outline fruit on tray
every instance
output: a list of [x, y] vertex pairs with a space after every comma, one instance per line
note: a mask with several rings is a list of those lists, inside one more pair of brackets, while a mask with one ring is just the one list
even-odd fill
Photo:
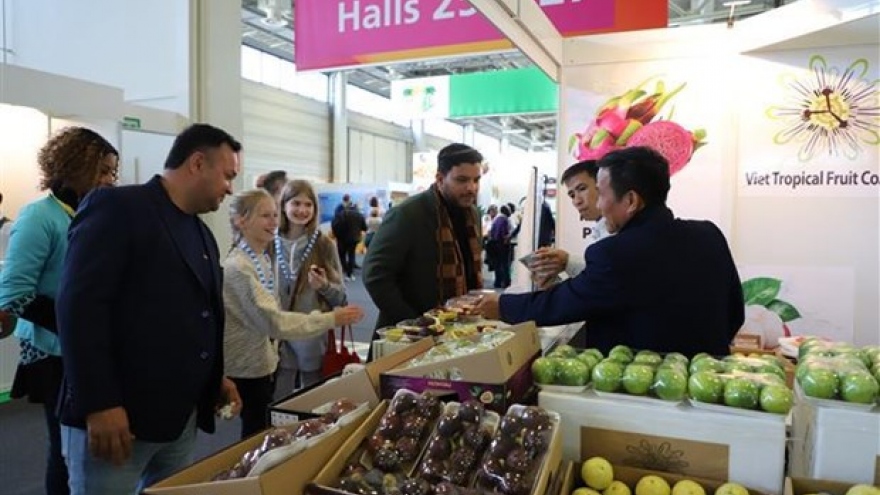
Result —
[[467, 486], [475, 472], [477, 464], [487, 448], [493, 432], [493, 425], [497, 423], [497, 414], [486, 412], [484, 406], [478, 401], [471, 400], [461, 404], [455, 403], [448, 404], [445, 413], [440, 416], [433, 434], [429, 440], [423, 457], [415, 474], [433, 485], [443, 481], [449, 482], [456, 486]]
[[[660, 474], [648, 474], [641, 477], [631, 486], [615, 478], [614, 466], [604, 458], [596, 456], [585, 460], [580, 466], [580, 478], [584, 486], [572, 491], [573, 495], [678, 495], [707, 495], [706, 488], [691, 479], [681, 479], [672, 485]], [[736, 483], [724, 483], [714, 491], [714, 495], [749, 495], [748, 489]], [[864, 493], [859, 495], [880, 495], [872, 493]]]
[[793, 405], [794, 399], [793, 393], [785, 384], [785, 372], [777, 357], [772, 355], [733, 355], [720, 359], [704, 354], [695, 355], [689, 367], [691, 375], [688, 379], [688, 394], [692, 400], [703, 403], [724, 405], [740, 409], [757, 410], [778, 414], [787, 414]]
[[796, 371], [796, 378], [800, 388], [806, 396], [818, 399], [833, 400], [840, 400], [851, 403], [870, 405], [876, 403], [880, 394], [880, 348], [875, 346], [858, 349], [846, 343], [827, 342], [816, 339], [806, 339], [799, 348], [800, 359]]
[[612, 465], [605, 459], [601, 457], [593, 457], [583, 462], [581, 470], [581, 476], [585, 484], [589, 487], [596, 490], [604, 490], [610, 487], [614, 479], [614, 474]]
[[595, 365], [592, 370], [591, 377], [595, 390], [602, 392], [612, 392], [640, 396], [648, 396], [669, 401], [680, 401], [686, 397], [688, 381], [688, 358], [678, 353], [673, 353], [663, 356], [656, 352], [643, 350], [633, 354], [629, 348], [620, 345], [609, 352], [609, 357]]

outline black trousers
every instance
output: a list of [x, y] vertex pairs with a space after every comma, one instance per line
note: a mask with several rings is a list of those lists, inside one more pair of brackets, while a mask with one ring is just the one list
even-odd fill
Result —
[[240, 415], [241, 421], [241, 439], [247, 438], [268, 428], [270, 424], [268, 409], [273, 400], [275, 385], [272, 375], [258, 378], [231, 378], [236, 386], [242, 401], [242, 407]]
[[349, 277], [353, 276], [356, 263], [356, 251], [357, 243], [348, 243], [337, 240], [337, 249], [341, 263], [345, 276]]

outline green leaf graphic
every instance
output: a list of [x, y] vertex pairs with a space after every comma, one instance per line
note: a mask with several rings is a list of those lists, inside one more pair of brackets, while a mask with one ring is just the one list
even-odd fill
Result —
[[784, 322], [789, 322], [802, 316], [795, 307], [789, 303], [778, 299], [773, 299], [766, 307], [770, 310], [778, 314], [783, 321]]
[[766, 306], [772, 302], [778, 294], [781, 286], [781, 280], [767, 277], [758, 277], [746, 281], [742, 283], [744, 301], [745, 305], [755, 305]]

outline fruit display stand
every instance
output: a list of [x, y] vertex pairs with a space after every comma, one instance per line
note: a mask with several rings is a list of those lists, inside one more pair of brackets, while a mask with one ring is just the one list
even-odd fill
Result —
[[538, 403], [541, 407], [558, 412], [562, 418], [563, 450], [565, 460], [580, 460], [599, 455], [615, 464], [634, 465], [711, 479], [732, 481], [768, 493], [780, 493], [783, 485], [786, 431], [785, 416], [750, 411], [746, 414], [719, 412], [695, 408], [685, 404], [670, 404], [654, 399], [604, 398], [589, 390], [579, 394], [540, 391]]
[[792, 436], [790, 458], [790, 475], [799, 477], [832, 480], [855, 483], [871, 483], [880, 485], [880, 408], [867, 409], [850, 406], [844, 404], [824, 406], [799, 398], [792, 412]]

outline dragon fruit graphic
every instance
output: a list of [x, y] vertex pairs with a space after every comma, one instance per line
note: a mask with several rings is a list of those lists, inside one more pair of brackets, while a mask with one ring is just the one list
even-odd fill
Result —
[[692, 132], [671, 120], [672, 112], [664, 119], [658, 116], [662, 108], [668, 102], [686, 86], [685, 82], [667, 93], [663, 80], [656, 80], [654, 92], [649, 93], [643, 89], [653, 78], [652, 77], [624, 93], [611, 98], [600, 107], [595, 118], [583, 133], [576, 133], [569, 139], [569, 152], [578, 160], [597, 160], [609, 152], [629, 146], [648, 146], [662, 154], [670, 164], [670, 175], [674, 175], [686, 166], [695, 151], [705, 143], [706, 132], [701, 128]]

